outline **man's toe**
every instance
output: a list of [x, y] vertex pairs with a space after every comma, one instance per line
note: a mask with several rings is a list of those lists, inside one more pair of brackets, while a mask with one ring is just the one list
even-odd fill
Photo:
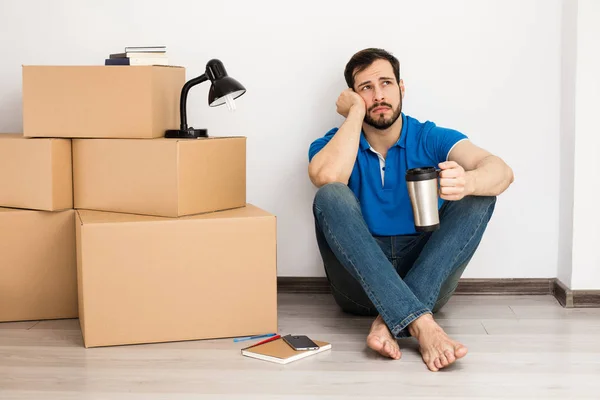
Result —
[[439, 358], [440, 359], [440, 363], [442, 367], [445, 367], [449, 365], [449, 361], [447, 360], [445, 355], [442, 353]]
[[448, 350], [447, 349], [444, 353], [448, 362], [449, 363], [453, 363], [456, 359], [452, 351]]
[[467, 353], [467, 349], [465, 346], [461, 345], [456, 345], [454, 351], [455, 356], [457, 359], [460, 358], [464, 357]]

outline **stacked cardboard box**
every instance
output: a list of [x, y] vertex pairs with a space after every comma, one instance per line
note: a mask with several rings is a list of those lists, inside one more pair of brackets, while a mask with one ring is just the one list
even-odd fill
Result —
[[75, 254], [75, 213], [73, 209], [71, 159], [71, 144], [69, 140], [59, 139], [27, 139], [15, 134], [1, 134], [0, 139], [0, 322], [77, 317], [76, 259]]
[[25, 66], [23, 70], [23, 127], [26, 140], [59, 140], [39, 138], [70, 138], [72, 143], [74, 229], [76, 240], [78, 313], [86, 347], [241, 336], [277, 331], [276, 288], [276, 217], [246, 202], [246, 137], [230, 137], [184, 140], [163, 138], [165, 130], [179, 127], [179, 95], [185, 80], [185, 69], [178, 67], [140, 66], [117, 67], [103, 66], [86, 67]]

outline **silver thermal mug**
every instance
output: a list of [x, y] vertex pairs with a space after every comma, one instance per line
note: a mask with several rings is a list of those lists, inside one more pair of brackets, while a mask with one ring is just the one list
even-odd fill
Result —
[[438, 171], [433, 167], [425, 167], [423, 168], [414, 168], [407, 171], [405, 177], [413, 211], [415, 229], [419, 232], [429, 232], [437, 230], [439, 226], [438, 195]]

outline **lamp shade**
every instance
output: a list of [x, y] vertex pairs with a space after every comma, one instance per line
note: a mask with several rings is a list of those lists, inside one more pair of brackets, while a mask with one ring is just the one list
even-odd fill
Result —
[[187, 126], [187, 115], [186, 111], [187, 97], [189, 90], [193, 87], [208, 80], [212, 82], [209, 90], [208, 103], [210, 107], [218, 106], [226, 103], [229, 110], [235, 110], [235, 104], [234, 100], [244, 94], [246, 90], [238, 81], [228, 76], [227, 72], [222, 62], [217, 59], [212, 59], [207, 63], [205, 73], [186, 82], [182, 89], [180, 99], [180, 129], [170, 129], [165, 132], [165, 138], [195, 138], [208, 136], [206, 129], [196, 129]]
[[214, 81], [213, 81], [208, 94], [208, 103], [210, 107], [220, 106], [226, 102], [226, 96], [229, 95], [234, 99], [238, 98], [246, 92], [246, 88], [237, 81], [229, 76], [225, 76]]

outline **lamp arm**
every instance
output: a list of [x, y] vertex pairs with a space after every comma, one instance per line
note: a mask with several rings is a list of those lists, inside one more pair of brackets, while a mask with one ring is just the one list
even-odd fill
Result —
[[207, 74], [202, 74], [202, 75], [192, 79], [185, 83], [182, 89], [180, 99], [180, 130], [188, 130], [187, 121], [186, 110], [187, 96], [190, 89], [194, 86], [208, 80]]

